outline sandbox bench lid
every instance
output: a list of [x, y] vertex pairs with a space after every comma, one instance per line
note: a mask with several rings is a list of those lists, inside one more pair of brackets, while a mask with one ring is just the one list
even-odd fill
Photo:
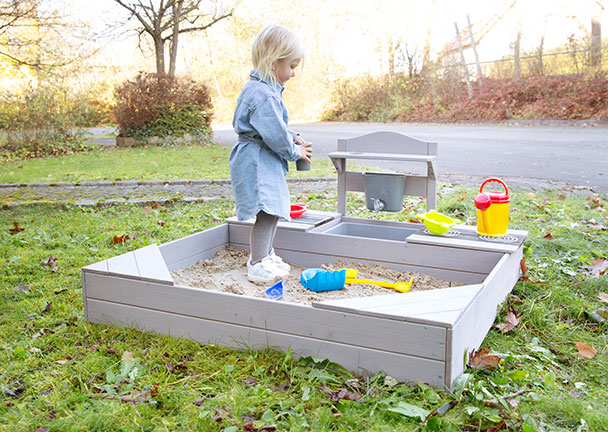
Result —
[[123, 277], [133, 279], [170, 285], [174, 283], [166, 263], [157, 245], [153, 244], [103, 261], [98, 262], [82, 268], [83, 272]]
[[[293, 219], [289, 222], [280, 220], [277, 227], [284, 229], [300, 231], [307, 231], [330, 221], [340, 217], [341, 215], [335, 212], [329, 212], [312, 210], [308, 210], [300, 217]], [[230, 224], [247, 225], [253, 225], [255, 218], [244, 221], [240, 221], [234, 216], [226, 219], [226, 222]]]
[[313, 307], [317, 308], [394, 320], [437, 325], [450, 328], [454, 325], [463, 312], [482, 288], [482, 284], [470, 285], [441, 289], [382, 295], [367, 297], [333, 300], [312, 303]]

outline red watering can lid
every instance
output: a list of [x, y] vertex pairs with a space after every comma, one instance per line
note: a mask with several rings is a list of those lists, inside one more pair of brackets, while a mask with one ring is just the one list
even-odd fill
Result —
[[505, 192], [497, 192], [493, 191], [489, 192], [484, 192], [486, 194], [490, 197], [492, 203], [509, 203], [510, 201], [509, 193], [508, 189], [506, 185], [502, 180], [495, 178], [486, 179], [482, 184], [480, 188], [480, 192], [483, 192], [483, 191], [484, 187], [487, 183], [498, 183], [503, 186]]

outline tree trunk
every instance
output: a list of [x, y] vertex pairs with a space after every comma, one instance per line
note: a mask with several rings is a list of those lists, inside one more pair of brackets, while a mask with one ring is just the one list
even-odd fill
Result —
[[157, 75], [165, 75], [164, 49], [164, 43], [160, 35], [154, 37], [156, 63]]
[[601, 66], [601, 27], [599, 19], [593, 17], [591, 27], [591, 42], [590, 61], [591, 67], [597, 67]]
[[390, 36], [388, 42], [388, 72], [390, 76], [394, 76], [396, 72], [395, 67], [395, 63], [396, 57], [401, 45], [401, 41], [394, 36]]
[[514, 45], [514, 77], [517, 81], [519, 79], [521, 75], [520, 56], [520, 48], [521, 34], [519, 31], [517, 34], [517, 38]]
[[173, 19], [172, 26], [172, 37], [170, 47], [170, 55], [169, 76], [174, 78], [176, 69], [177, 54], [179, 31], [179, 26], [182, 9], [184, 0], [177, 0], [172, 6]]

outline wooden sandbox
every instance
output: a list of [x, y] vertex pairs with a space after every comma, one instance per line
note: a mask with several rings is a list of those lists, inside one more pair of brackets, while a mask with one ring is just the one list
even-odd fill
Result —
[[[160, 246], [152, 245], [82, 268], [82, 275], [85, 317], [88, 321], [135, 328], [195, 340], [200, 342], [254, 350], [272, 347], [283, 351], [291, 348], [295, 355], [328, 358], [353, 371], [384, 372], [400, 380], [410, 382], [426, 382], [438, 388], [451, 388], [456, 378], [464, 371], [467, 353], [479, 348], [495, 319], [497, 310], [518, 279], [525, 231], [510, 230], [506, 238], [488, 239], [475, 234], [475, 227], [459, 225], [442, 237], [427, 233], [422, 224], [382, 221], [348, 217], [339, 213], [307, 211], [304, 216], [291, 222], [280, 222], [274, 245], [277, 254], [289, 262], [304, 267], [317, 267], [340, 260], [384, 265], [392, 269], [413, 271], [464, 285], [450, 288], [300, 304], [176, 285], [169, 272], [190, 267], [200, 260], [212, 258], [219, 249], [231, 246], [237, 249], [247, 249], [252, 221], [241, 222], [231, 218], [224, 224]], [[434, 193], [435, 182], [411, 183], [423, 194]], [[348, 179], [356, 176], [348, 172], [338, 194], [354, 189]], [[347, 140], [343, 140], [339, 161], [347, 156]], [[345, 172], [346, 164], [340, 161], [341, 173]]]

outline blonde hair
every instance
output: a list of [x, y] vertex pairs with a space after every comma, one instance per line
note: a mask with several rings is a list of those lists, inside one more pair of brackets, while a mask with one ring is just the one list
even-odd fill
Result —
[[304, 46], [296, 35], [292, 31], [280, 24], [271, 24], [262, 29], [255, 38], [252, 47], [252, 61], [254, 69], [258, 71], [259, 75], [264, 79], [269, 79], [274, 85], [276, 82], [276, 77], [273, 71], [273, 66], [276, 61], [286, 61], [290, 62], [299, 59], [304, 60], [305, 54]]

